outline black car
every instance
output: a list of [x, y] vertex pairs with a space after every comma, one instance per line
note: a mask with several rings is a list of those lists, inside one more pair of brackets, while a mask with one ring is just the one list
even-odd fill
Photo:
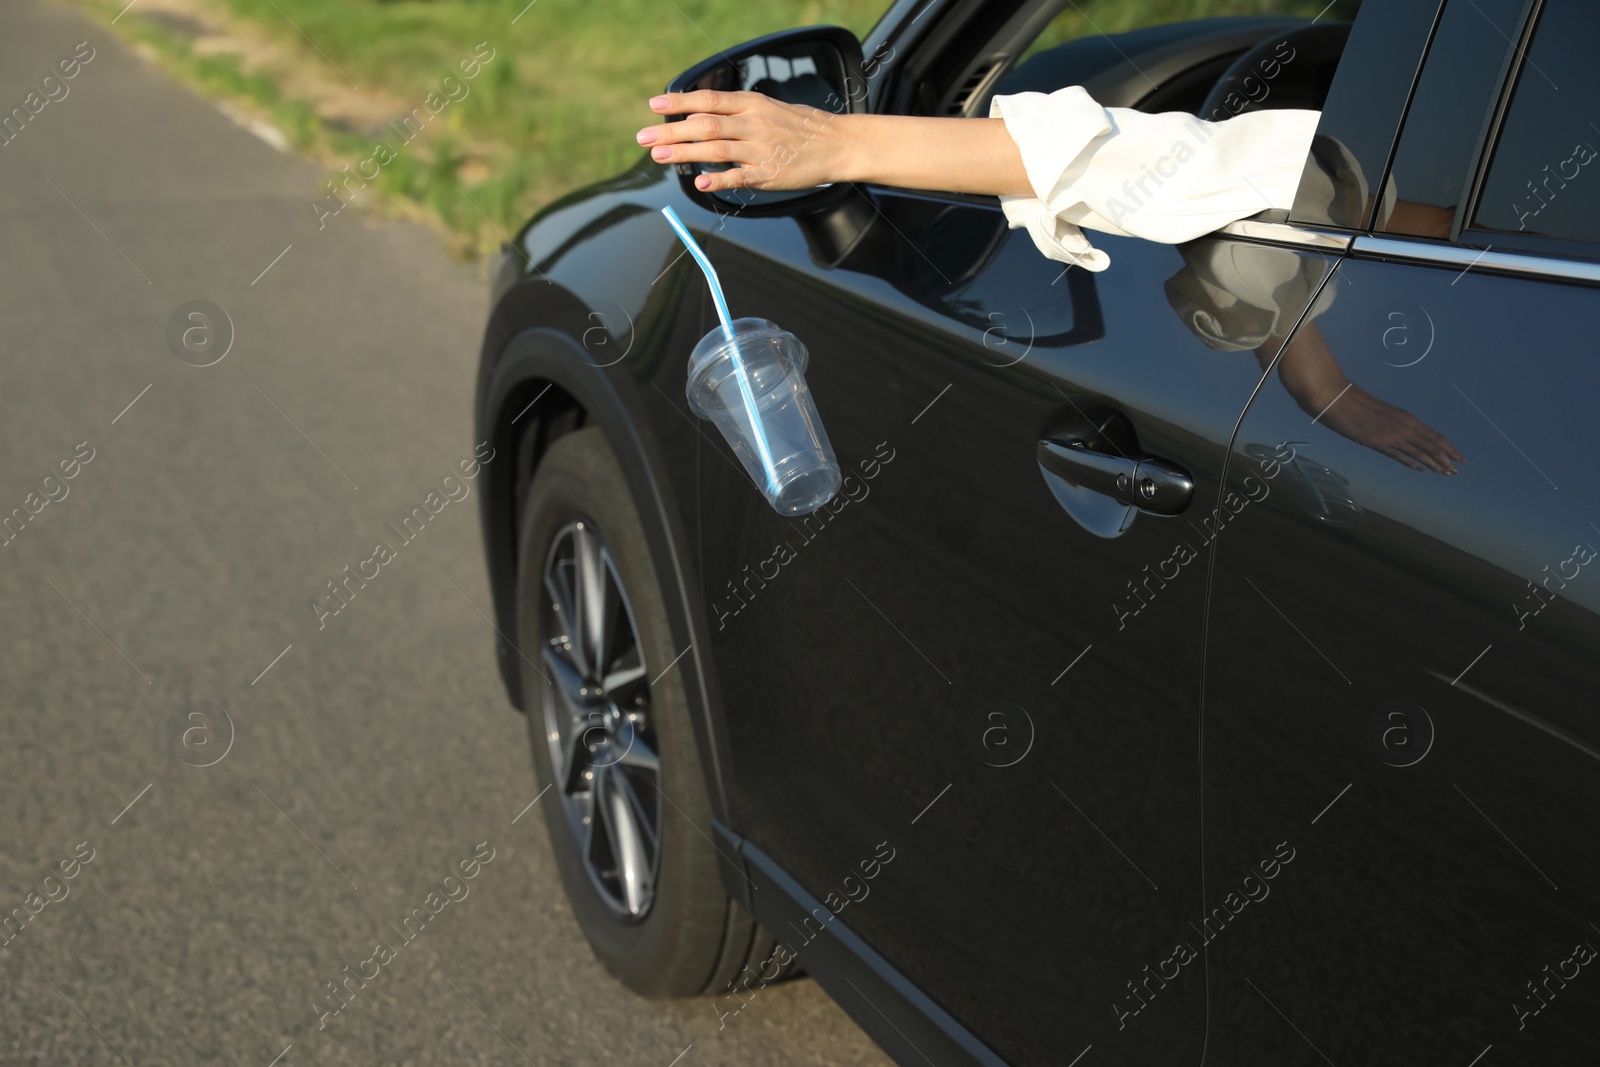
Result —
[[[803, 967], [898, 1061], [907, 1064], [1594, 1064], [1600, 1056], [1600, 640], [1600, 490], [1600, 162], [1600, 7], [1587, 0], [1372, 0], [1052, 38], [1062, 0], [899, 0], [861, 43], [837, 26], [792, 30], [720, 53], [669, 86], [743, 88], [839, 110], [984, 117], [993, 95], [1083, 84], [1101, 104], [1215, 117], [1280, 106], [1323, 111], [1297, 203], [1179, 247], [1095, 234], [1112, 265], [1099, 274], [1046, 259], [990, 198], [842, 183], [799, 192], [697, 192], [693, 171], [650, 162], [549, 205], [515, 238], [498, 270], [477, 387], [478, 436], [496, 447], [482, 512], [506, 689], [528, 718], [544, 813], [574, 911], [600, 959], [634, 991], [661, 996], [705, 995], [725, 1028], [763, 986]], [[809, 348], [808, 382], [845, 474], [840, 494], [813, 515], [782, 518], [685, 398], [686, 357], [717, 320], [703, 277], [661, 214], [677, 210], [719, 269], [734, 314], [774, 320]]]

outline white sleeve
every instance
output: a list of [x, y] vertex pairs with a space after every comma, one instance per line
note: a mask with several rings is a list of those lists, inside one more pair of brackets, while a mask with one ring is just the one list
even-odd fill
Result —
[[1285, 109], [1250, 112], [1221, 121], [1207, 121], [1183, 112], [1148, 114], [1127, 108], [1104, 108], [1079, 85], [1048, 93], [1028, 92], [993, 97], [989, 116], [1001, 118], [1020, 151], [1034, 196], [1000, 196], [1000, 203], [1012, 229], [1024, 227], [1046, 257], [1100, 271], [1109, 266], [1109, 256], [1089, 244], [1080, 227], [1168, 243], [1183, 243], [1267, 208], [1291, 208], [1320, 115], [1317, 111]]

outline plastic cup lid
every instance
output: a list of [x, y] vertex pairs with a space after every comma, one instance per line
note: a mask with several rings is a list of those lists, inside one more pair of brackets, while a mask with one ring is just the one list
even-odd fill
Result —
[[[697, 414], [705, 415], [704, 405], [699, 402], [707, 390], [706, 374], [727, 357], [729, 349], [727, 337], [720, 323], [701, 339], [689, 357], [686, 393]], [[789, 347], [799, 372], [803, 374], [808, 361], [808, 351], [795, 335], [767, 319], [755, 317], [741, 317], [732, 322], [740, 354], [754, 350], [756, 345], [770, 340], [788, 338], [792, 343]]]

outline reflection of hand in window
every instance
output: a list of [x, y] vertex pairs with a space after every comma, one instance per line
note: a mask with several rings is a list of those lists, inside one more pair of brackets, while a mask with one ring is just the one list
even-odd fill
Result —
[[1381, 227], [1385, 232], [1446, 239], [1450, 238], [1456, 205], [1440, 206], [1401, 199], [1395, 201], [1387, 218], [1383, 220]]
[[[1279, 380], [1303, 411], [1342, 436], [1379, 452], [1414, 470], [1453, 475], [1459, 473], [1454, 463], [1467, 461], [1446, 438], [1407, 412], [1376, 397], [1347, 379], [1338, 365], [1317, 322], [1311, 320], [1300, 329], [1279, 363]], [[1281, 344], [1281, 338], [1270, 338], [1256, 350], [1258, 359], [1267, 364]]]
[[1320, 420], [1343, 436], [1374, 449], [1417, 471], [1429, 470], [1441, 474], [1459, 474], [1453, 462], [1466, 462], [1464, 458], [1446, 438], [1407, 412], [1385, 402], [1352, 383], [1347, 393]]
[[1371, 218], [1377, 232], [1446, 239], [1450, 238], [1457, 205], [1436, 205], [1403, 198], [1392, 179], [1384, 183], [1380, 193], [1372, 189], [1354, 153], [1336, 138], [1320, 134], [1314, 137], [1296, 198], [1295, 218], [1306, 222], [1321, 221], [1344, 228], [1364, 229]]
[[1326, 277], [1332, 265], [1322, 257], [1306, 255], [1284, 248], [1210, 237], [1179, 246], [1185, 266], [1164, 284], [1167, 298], [1182, 322], [1210, 348], [1238, 351], [1252, 349], [1263, 370], [1271, 366], [1292, 331], [1294, 339], [1277, 363], [1279, 381], [1311, 419], [1414, 470], [1456, 475], [1455, 464], [1466, 460], [1446, 438], [1404, 410], [1387, 403], [1351, 382], [1340, 368], [1317, 321], [1334, 300], [1336, 279]]

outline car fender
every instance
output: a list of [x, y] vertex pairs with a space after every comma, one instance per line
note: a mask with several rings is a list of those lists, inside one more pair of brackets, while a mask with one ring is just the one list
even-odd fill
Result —
[[[518, 514], [515, 458], [524, 428], [517, 422], [520, 413], [547, 385], [566, 392], [585, 410], [586, 425], [598, 425], [619, 461], [641, 519], [666, 604], [675, 647], [690, 649], [677, 664], [690, 698], [701, 759], [717, 820], [728, 823], [723, 776], [727, 755], [713, 709], [715, 704], [701, 650], [708, 649], [707, 622], [700, 601], [684, 502], [677, 500], [645, 414], [638, 382], [628, 374], [595, 366], [571, 331], [593, 327], [586, 311], [565, 291], [540, 301], [520, 299], [520, 312], [545, 324], [527, 327], [513, 334], [496, 357], [485, 359], [480, 377], [478, 440], [485, 441], [510, 462], [488, 464], [479, 503], [494, 606], [497, 665], [513, 705], [527, 710], [520, 677], [516, 608]], [[536, 281], [527, 284], [555, 290], [561, 287]], [[528, 307], [537, 302], [546, 306], [543, 314]]]

